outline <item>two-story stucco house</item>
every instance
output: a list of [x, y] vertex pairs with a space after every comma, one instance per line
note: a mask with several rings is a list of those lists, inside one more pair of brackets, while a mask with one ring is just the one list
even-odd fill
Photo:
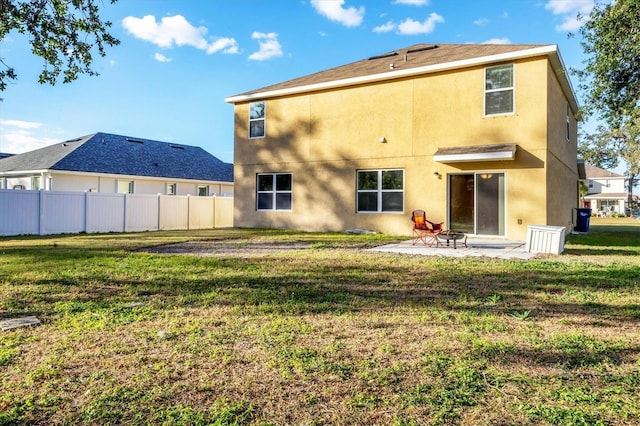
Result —
[[584, 203], [586, 208], [591, 208], [593, 214], [600, 216], [608, 216], [614, 213], [618, 214], [625, 213], [625, 207], [627, 203], [628, 194], [625, 190], [625, 184], [626, 178], [622, 175], [591, 165], [585, 164], [586, 175], [588, 186], [588, 191], [584, 198]]
[[439, 45], [419, 44], [227, 98], [235, 110], [235, 226], [291, 228], [313, 231], [336, 231], [359, 228], [400, 235], [411, 233], [410, 213], [415, 209], [426, 209], [429, 220], [445, 222], [445, 227], [470, 234], [525, 240], [528, 225], [559, 225], [571, 229], [573, 209], [578, 206], [577, 123], [578, 104], [556, 45]]
[[0, 159], [0, 189], [15, 189], [150, 194], [185, 195], [233, 195], [233, 165], [224, 162], [199, 147], [98, 132], [31, 151]]

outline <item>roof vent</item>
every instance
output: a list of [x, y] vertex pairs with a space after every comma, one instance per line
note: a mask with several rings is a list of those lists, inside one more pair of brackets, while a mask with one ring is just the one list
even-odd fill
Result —
[[424, 51], [431, 50], [435, 49], [439, 47], [438, 45], [431, 45], [429, 46], [421, 47], [419, 48], [411, 49], [406, 52], [407, 54], [412, 53], [414, 53]]
[[71, 143], [80, 141], [83, 138], [78, 138], [69, 140], [63, 142], [62, 145], [66, 147], [67, 146]]
[[182, 146], [173, 145], [169, 145], [171, 148], [184, 150], [185, 148]]
[[125, 138], [126, 141], [134, 143], [143, 144], [144, 144], [144, 141], [134, 139], [130, 138]]
[[369, 57], [368, 60], [372, 60], [386, 58], [396, 56], [399, 54], [396, 52], [392, 52], [390, 53], [389, 53], [381, 55]]

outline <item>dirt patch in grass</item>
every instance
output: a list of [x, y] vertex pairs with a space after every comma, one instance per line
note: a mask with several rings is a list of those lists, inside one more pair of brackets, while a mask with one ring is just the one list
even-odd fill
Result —
[[251, 257], [290, 251], [303, 250], [308, 250], [312, 248], [313, 244], [309, 242], [295, 241], [288, 241], [280, 242], [271, 240], [243, 239], [225, 240], [195, 241], [184, 242], [143, 248], [135, 251], [159, 254], [170, 254], [187, 255], [205, 257], [209, 256], [220, 257]]

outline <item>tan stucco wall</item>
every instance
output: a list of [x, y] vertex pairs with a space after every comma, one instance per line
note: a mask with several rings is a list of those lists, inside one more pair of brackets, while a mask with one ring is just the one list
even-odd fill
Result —
[[546, 179], [547, 183], [547, 225], [566, 226], [568, 232], [572, 230], [575, 219], [574, 208], [578, 207], [579, 202], [578, 189], [577, 150], [577, 129], [576, 112], [570, 109], [569, 120], [569, 139], [567, 139], [567, 110], [568, 104], [557, 78], [550, 65], [548, 65], [548, 81], [547, 85], [548, 97], [548, 118], [547, 123], [548, 143]]
[[[502, 172], [506, 174], [506, 234], [508, 238], [525, 240], [528, 224], [547, 224], [549, 218], [565, 220], [561, 213], [551, 213], [547, 205], [547, 180], [556, 182], [556, 192], [567, 194], [567, 174], [560, 168], [547, 169], [547, 150], [548, 116], [544, 106], [556, 98], [558, 88], [548, 89], [551, 79], [545, 77], [551, 70], [545, 58], [517, 61], [515, 68], [516, 105], [514, 115], [484, 117], [484, 66], [408, 79], [266, 100], [266, 138], [248, 140], [248, 103], [235, 104], [235, 226], [293, 228], [318, 231], [363, 228], [387, 233], [409, 235], [411, 231], [410, 213], [414, 209], [425, 209], [432, 220], [443, 221], [447, 218], [447, 174], [484, 171]], [[355, 199], [356, 171], [362, 169], [380, 169], [399, 168], [405, 170], [405, 205], [403, 213], [356, 213]], [[256, 212], [255, 193], [256, 174], [264, 172], [289, 172], [293, 174], [293, 208], [291, 212]], [[442, 164], [433, 162], [433, 155], [438, 148], [516, 142], [518, 149], [515, 161]], [[569, 154], [560, 152], [558, 156], [568, 161]], [[440, 180], [432, 176], [436, 171], [443, 175]], [[575, 181], [568, 184], [575, 193]], [[383, 136], [387, 143], [378, 142]]]

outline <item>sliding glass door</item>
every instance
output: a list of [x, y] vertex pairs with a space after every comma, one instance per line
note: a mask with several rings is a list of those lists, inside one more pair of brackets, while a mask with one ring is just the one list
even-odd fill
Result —
[[470, 173], [449, 175], [449, 228], [456, 231], [480, 235], [494, 235], [498, 236], [505, 235], [505, 178], [504, 173]]

